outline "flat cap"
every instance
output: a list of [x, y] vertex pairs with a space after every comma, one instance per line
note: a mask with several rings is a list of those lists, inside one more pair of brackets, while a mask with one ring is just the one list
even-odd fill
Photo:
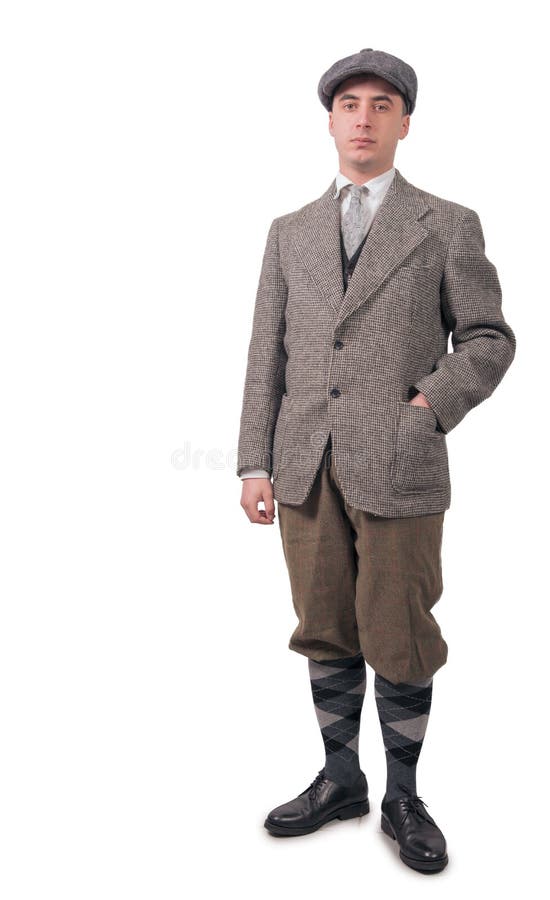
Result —
[[417, 77], [413, 68], [398, 57], [383, 51], [366, 48], [353, 55], [344, 58], [334, 63], [321, 77], [318, 87], [318, 94], [322, 104], [330, 111], [335, 90], [340, 83], [350, 77], [364, 74], [371, 73], [383, 78], [396, 87], [403, 95], [406, 101], [408, 114], [412, 113], [416, 105], [417, 85]]

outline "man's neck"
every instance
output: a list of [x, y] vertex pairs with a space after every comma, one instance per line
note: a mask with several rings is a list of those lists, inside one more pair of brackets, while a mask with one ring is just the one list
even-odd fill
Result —
[[372, 169], [363, 169], [359, 170], [344, 164], [340, 166], [340, 171], [345, 177], [350, 179], [354, 184], [361, 185], [372, 179], [389, 171], [394, 165], [393, 161], [389, 164], [383, 164], [376, 168]]

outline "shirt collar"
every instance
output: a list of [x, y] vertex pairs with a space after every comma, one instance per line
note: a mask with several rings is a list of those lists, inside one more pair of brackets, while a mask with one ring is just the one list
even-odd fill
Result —
[[[369, 189], [369, 193], [376, 195], [387, 188], [393, 179], [395, 172], [395, 167], [391, 167], [390, 169], [364, 183]], [[342, 188], [349, 184], [355, 183], [340, 171], [337, 172], [336, 179], [336, 191], [332, 198], [335, 199], [339, 197]]]

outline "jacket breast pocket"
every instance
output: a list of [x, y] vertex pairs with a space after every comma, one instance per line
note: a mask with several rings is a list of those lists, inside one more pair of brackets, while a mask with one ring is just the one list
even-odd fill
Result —
[[414, 492], [445, 489], [449, 487], [449, 475], [448, 456], [445, 434], [437, 428], [438, 423], [434, 411], [429, 407], [418, 406], [407, 401], [400, 401], [399, 415], [393, 450], [390, 477], [394, 490], [401, 492]]
[[397, 267], [392, 274], [392, 281], [406, 289], [411, 289], [417, 292], [421, 293], [427, 289], [432, 289], [440, 285], [441, 279], [441, 273], [439, 267], [432, 264], [410, 264]]

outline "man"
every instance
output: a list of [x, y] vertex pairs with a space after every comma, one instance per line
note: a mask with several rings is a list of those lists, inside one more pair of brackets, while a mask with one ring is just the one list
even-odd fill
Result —
[[361, 816], [369, 811], [368, 786], [358, 755], [359, 724], [366, 683], [366, 661], [375, 672], [374, 689], [387, 760], [386, 791], [380, 807], [382, 831], [397, 841], [403, 862], [421, 872], [439, 872], [448, 862], [445, 837], [416, 791], [416, 769], [431, 706], [433, 674], [447, 661], [447, 645], [431, 610], [442, 594], [441, 553], [443, 518], [451, 498], [446, 435], [498, 385], [514, 357], [516, 340], [502, 313], [500, 286], [495, 266], [487, 259], [479, 216], [472, 210], [411, 185], [393, 165], [397, 142], [406, 137], [416, 102], [417, 78], [410, 65], [388, 53], [368, 48], [336, 62], [321, 78], [317, 94], [329, 113], [329, 129], [338, 150], [339, 172], [319, 200], [275, 219], [269, 230], [256, 301], [241, 414], [237, 473], [243, 480], [241, 503], [251, 523], [273, 524], [277, 499], [281, 535], [298, 623], [288, 647], [307, 657], [313, 698], [325, 748], [325, 765], [301, 795], [269, 812], [264, 825], [271, 834], [291, 836], [312, 832], [331, 820]]

